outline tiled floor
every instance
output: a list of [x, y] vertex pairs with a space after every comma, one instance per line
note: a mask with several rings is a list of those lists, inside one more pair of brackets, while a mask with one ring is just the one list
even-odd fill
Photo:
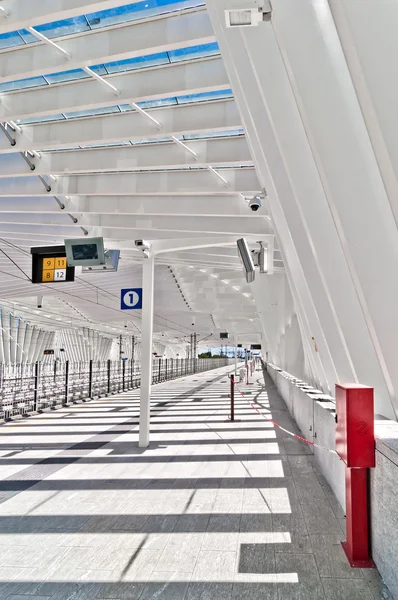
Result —
[[[0, 598], [11, 600], [64, 600], [121, 599], [137, 600], [292, 600], [369, 600], [390, 597], [375, 571], [352, 570], [348, 565], [340, 545], [344, 516], [319, 472], [308, 447], [272, 427], [238, 395], [236, 405], [238, 422], [227, 421], [229, 385], [226, 368], [153, 387], [152, 444], [146, 451], [137, 447], [138, 394], [125, 394], [45, 414], [0, 427]], [[258, 382], [245, 388], [253, 400], [285, 428], [296, 429], [270, 379], [262, 386], [262, 374], [258, 371], [252, 381]]]

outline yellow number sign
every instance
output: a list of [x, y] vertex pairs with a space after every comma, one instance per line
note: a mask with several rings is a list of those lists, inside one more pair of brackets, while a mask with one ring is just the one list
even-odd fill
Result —
[[53, 270], [55, 267], [55, 259], [53, 258], [47, 258], [43, 260], [43, 270]]
[[43, 259], [42, 282], [66, 281], [67, 257], [51, 257]]
[[55, 258], [55, 269], [66, 269], [67, 266], [66, 257], [61, 257], [63, 258]]
[[45, 282], [50, 282], [54, 281], [54, 270], [43, 270], [42, 275], [42, 281]]

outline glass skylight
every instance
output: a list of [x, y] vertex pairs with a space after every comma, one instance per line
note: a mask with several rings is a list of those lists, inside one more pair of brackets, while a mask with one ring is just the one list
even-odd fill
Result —
[[[51, 121], [89, 117], [136, 110], [129, 104], [118, 105], [85, 110], [81, 111], [36, 117], [32, 117], [17, 121], [21, 125], [36, 124]], [[187, 96], [182, 96], [160, 99], [150, 100], [137, 103], [141, 108], [146, 109], [160, 107], [164, 107], [172, 105], [193, 103], [224, 99], [229, 99], [233, 97], [231, 88], [226, 90], [219, 90], [212, 92], [206, 92], [202, 94], [195, 94]]]
[[[143, 1], [123, 5], [115, 8], [50, 23], [44, 24], [34, 27], [50, 39], [59, 38], [115, 25], [165, 14], [175, 11], [204, 5], [204, 0], [143, 0]], [[36, 42], [38, 41], [31, 33], [23, 29], [17, 31], [0, 34], [0, 50], [17, 47]]]
[[233, 97], [231, 88], [226, 90], [220, 90], [201, 93], [188, 95], [178, 96], [177, 101], [178, 104], [185, 104], [193, 102], [200, 102], [218, 99], [224, 99]]
[[86, 15], [87, 20], [90, 25], [91, 29], [96, 29], [109, 26], [140, 19], [147, 18], [169, 13], [176, 10], [180, 10], [204, 5], [204, 0], [143, 0], [143, 1], [130, 4], [115, 8]]
[[[48, 149], [40, 150], [40, 152], [61, 152], [71, 150], [88, 149], [112, 147], [135, 145], [166, 143], [174, 143], [171, 137], [163, 136], [164, 137], [148, 138], [143, 138], [129, 141], [109, 142], [94, 144], [66, 147], [58, 149]], [[183, 141], [206, 139], [238, 137], [244, 135], [244, 130], [240, 128], [239, 129], [219, 131], [215, 132], [207, 132], [192, 134], [181, 135], [175, 136], [178, 140]], [[223, 165], [218, 168], [225, 168], [225, 166]], [[244, 168], [246, 165], [242, 165]]]
[[105, 107], [101, 107], [93, 109], [90, 109], [79, 111], [63, 113], [64, 119], [70, 119], [86, 117], [118, 113], [120, 112], [119, 106], [117, 105], [115, 106]]
[[[90, 78], [90, 75], [81, 69], [75, 69], [73, 70], [66, 71], [45, 75], [44, 78], [48, 84], [65, 83], [63, 82], [73, 81], [81, 79], [85, 79]], [[103, 76], [107, 74], [107, 72], [104, 65], [98, 65], [90, 68], [99, 75]]]
[[[118, 73], [124, 73], [129, 71], [196, 59], [200, 59], [219, 54], [219, 48], [217, 43], [206, 44], [190, 46], [182, 49], [148, 55], [92, 66], [89, 68], [101, 76]], [[0, 84], [0, 92], [3, 93], [16, 91], [29, 88], [38, 87], [80, 80], [90, 78], [90, 75], [82, 69], [74, 69], [31, 78], [13, 81]]]
[[183, 136], [183, 140], [192, 140], [205, 139], [223, 137], [233, 137], [237, 136], [244, 135], [244, 131], [243, 127], [238, 129], [209, 132], [199, 133], [187, 134]]

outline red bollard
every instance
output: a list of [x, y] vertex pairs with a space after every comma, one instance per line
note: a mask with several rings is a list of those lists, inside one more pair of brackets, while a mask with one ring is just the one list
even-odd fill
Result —
[[356, 384], [340, 385], [336, 384], [336, 451], [346, 465], [346, 531], [347, 541], [342, 545], [352, 567], [365, 568], [376, 567], [370, 556], [369, 545], [369, 527], [368, 484], [367, 469], [375, 467], [374, 407], [374, 392], [373, 388]]
[[232, 421], [233, 422], [238, 422], [241, 420], [239, 419], [235, 419], [235, 408], [234, 404], [235, 392], [235, 377], [232, 373], [230, 376], [230, 402], [231, 400], [230, 408], [231, 412], [230, 416], [227, 420], [228, 422]]
[[230, 389], [231, 409], [231, 413], [230, 420], [232, 421], [236, 420], [234, 418], [234, 393], [235, 391], [234, 386], [235, 388], [234, 381], [234, 376], [232, 373], [230, 376]]

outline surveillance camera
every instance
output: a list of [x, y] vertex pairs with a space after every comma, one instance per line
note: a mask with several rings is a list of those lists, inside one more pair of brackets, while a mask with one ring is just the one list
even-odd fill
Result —
[[135, 240], [135, 243], [136, 247], [142, 250], [144, 257], [145, 258], [149, 258], [149, 251], [151, 247], [151, 245], [150, 243], [145, 241], [146, 240]]
[[256, 211], [262, 206], [262, 202], [259, 196], [254, 196], [249, 202], [249, 207], [252, 211]]
[[142, 250], [149, 250], [151, 246], [150, 243], [149, 243], [144, 240], [135, 240], [135, 243], [136, 247]]
[[37, 299], [37, 308], [40, 308], [41, 309], [43, 305], [43, 298], [42, 296], [38, 296]]

